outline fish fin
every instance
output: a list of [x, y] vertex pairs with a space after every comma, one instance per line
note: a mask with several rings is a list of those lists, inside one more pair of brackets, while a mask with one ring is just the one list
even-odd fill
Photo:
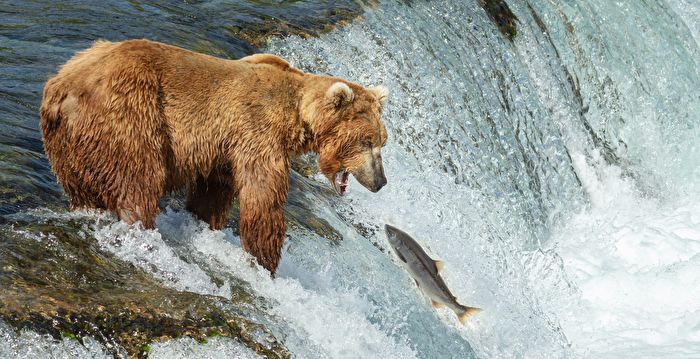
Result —
[[431, 299], [432, 306], [435, 308], [441, 308], [445, 305], [443, 304]]
[[461, 324], [464, 325], [465, 321], [472, 316], [477, 313], [481, 311], [482, 311], [482, 309], [474, 307], [463, 307], [466, 309], [460, 314], [458, 314], [458, 317]]
[[444, 262], [443, 262], [440, 260], [436, 260], [434, 261], [437, 272], [440, 273], [442, 270], [444, 266]]
[[414, 279], [415, 283], [418, 288], [420, 288], [420, 285], [418, 281]]

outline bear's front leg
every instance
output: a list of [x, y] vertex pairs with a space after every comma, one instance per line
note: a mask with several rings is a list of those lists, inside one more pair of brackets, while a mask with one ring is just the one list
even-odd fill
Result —
[[288, 182], [287, 174], [277, 173], [272, 174], [268, 172], [263, 178], [258, 177], [254, 180], [249, 177], [241, 187], [239, 191], [240, 213], [240, 235], [242, 248], [256, 257], [259, 264], [270, 271], [273, 278], [279, 262], [285, 233], [284, 210], [284, 204], [287, 198]]

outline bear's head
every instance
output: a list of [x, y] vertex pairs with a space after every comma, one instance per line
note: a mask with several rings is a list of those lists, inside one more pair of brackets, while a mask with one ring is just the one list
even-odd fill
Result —
[[367, 88], [336, 78], [324, 78], [324, 80], [315, 83], [302, 101], [302, 119], [309, 125], [313, 133], [313, 140], [310, 148], [320, 155], [319, 166], [321, 171], [328, 179], [338, 194], [343, 195], [347, 192], [349, 174], [353, 175], [357, 181], [372, 192], [377, 192], [387, 183], [382, 164], [381, 149], [387, 142], [387, 132], [380, 118], [382, 107], [388, 95], [386, 88], [382, 87]]

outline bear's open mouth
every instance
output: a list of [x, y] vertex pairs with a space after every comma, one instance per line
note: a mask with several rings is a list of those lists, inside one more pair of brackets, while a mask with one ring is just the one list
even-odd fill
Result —
[[338, 194], [342, 196], [343, 195], [347, 192], [349, 171], [341, 170], [336, 173], [334, 177], [334, 181], [333, 182], [334, 188]]

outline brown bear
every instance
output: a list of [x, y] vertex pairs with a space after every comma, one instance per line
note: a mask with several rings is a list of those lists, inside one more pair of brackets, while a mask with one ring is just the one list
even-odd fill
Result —
[[234, 196], [240, 200], [240, 244], [274, 275], [280, 256], [285, 230], [283, 207], [287, 198], [290, 161], [293, 156], [308, 152], [318, 152], [320, 169], [338, 193], [345, 194], [350, 173], [365, 187], [374, 192], [386, 184], [380, 152], [388, 137], [380, 115], [387, 93], [383, 87], [366, 88], [340, 78], [303, 73], [275, 55], [258, 54], [235, 60], [222, 59], [147, 40], [131, 40], [120, 42], [98, 41], [90, 48], [75, 55], [45, 85], [40, 112], [40, 125], [47, 155], [53, 170], [70, 199], [71, 208], [100, 208], [115, 211], [127, 224], [139, 221], [147, 228], [154, 228], [158, 199], [169, 191], [185, 190], [188, 194], [187, 209], [215, 229], [222, 228]]

